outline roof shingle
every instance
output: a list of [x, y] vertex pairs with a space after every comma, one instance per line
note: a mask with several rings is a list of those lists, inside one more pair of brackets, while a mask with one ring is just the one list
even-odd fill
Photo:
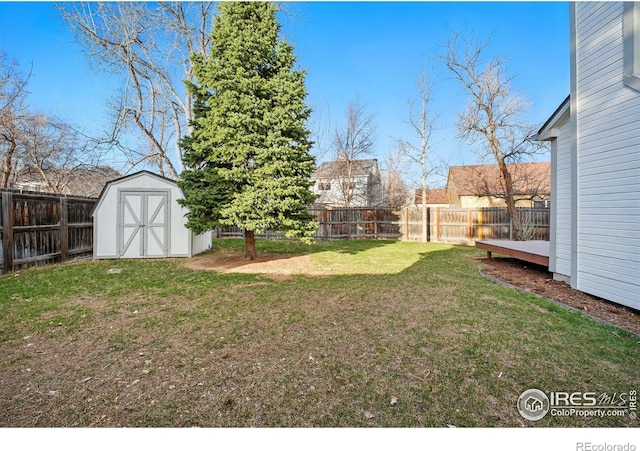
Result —
[[[458, 195], [483, 196], [504, 194], [503, 182], [498, 164], [487, 165], [455, 166], [449, 167], [449, 175], [447, 183], [447, 191], [453, 182]], [[514, 194], [520, 195], [533, 194], [550, 194], [550, 178], [551, 171], [550, 162], [532, 162], [528, 163], [516, 163], [507, 165], [512, 176], [514, 187]]]

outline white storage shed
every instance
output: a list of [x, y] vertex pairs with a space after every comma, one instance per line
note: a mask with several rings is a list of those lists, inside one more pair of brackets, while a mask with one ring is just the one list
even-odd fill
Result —
[[107, 182], [103, 189], [92, 212], [94, 223], [94, 259], [189, 257], [210, 249], [212, 235], [210, 231], [197, 235], [186, 228], [185, 208], [178, 204], [178, 199], [184, 198], [184, 194], [175, 181], [147, 171], [142, 171]]

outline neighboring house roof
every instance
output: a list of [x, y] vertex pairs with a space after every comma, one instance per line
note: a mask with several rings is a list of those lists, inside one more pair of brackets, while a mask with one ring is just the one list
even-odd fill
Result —
[[[429, 204], [449, 204], [450, 202], [446, 189], [447, 188], [434, 188], [427, 190], [426, 203]], [[420, 188], [415, 190], [415, 204], [417, 205], [422, 203], [422, 189]]]
[[311, 175], [311, 179], [330, 178], [342, 177], [348, 173], [349, 167], [349, 162], [351, 165], [351, 176], [358, 177], [372, 174], [377, 175], [379, 172], [377, 159], [365, 159], [363, 160], [350, 160], [352, 161], [342, 160], [322, 163]]
[[[121, 176], [119, 172], [112, 168], [107, 166], [100, 166], [96, 167], [83, 167], [71, 169], [55, 169], [46, 171], [47, 177], [51, 183], [57, 185], [64, 195], [78, 195], [92, 197], [97, 197], [106, 183], [113, 178]], [[15, 187], [48, 192], [52, 190], [38, 170], [31, 167], [23, 168], [17, 176], [15, 183]]]
[[[500, 170], [497, 164], [487, 165], [455, 166], [450, 167], [447, 185], [447, 192], [453, 182], [458, 196], [480, 196], [499, 195], [504, 193]], [[540, 194], [550, 194], [550, 180], [551, 166], [550, 162], [532, 162], [530, 163], [516, 163], [507, 165], [512, 176], [514, 187], [514, 194], [523, 195], [535, 193]]]

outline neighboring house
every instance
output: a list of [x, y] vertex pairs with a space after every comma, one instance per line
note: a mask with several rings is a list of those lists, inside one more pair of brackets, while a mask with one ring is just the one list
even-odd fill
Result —
[[[426, 206], [431, 208], [435, 208], [439, 207], [444, 208], [448, 208], [450, 205], [449, 197], [447, 193], [445, 188], [435, 188], [427, 190], [426, 202]], [[419, 206], [422, 205], [422, 189], [420, 188], [415, 190], [414, 204]]]
[[311, 188], [313, 193], [320, 196], [315, 203], [335, 207], [377, 207], [382, 203], [383, 193], [380, 173], [377, 159], [355, 160], [345, 160], [322, 163], [311, 176], [311, 180], [316, 182]]
[[105, 166], [68, 169], [47, 170], [42, 173], [37, 168], [24, 168], [16, 175], [16, 179], [11, 188], [33, 191], [50, 192], [54, 192], [59, 194], [74, 195], [93, 197], [98, 197], [102, 189], [107, 182], [122, 175], [113, 168]]
[[[449, 170], [446, 189], [450, 205], [456, 208], [506, 207], [505, 192], [498, 164], [488, 165], [453, 166]], [[548, 207], [551, 190], [550, 182], [551, 162], [533, 162], [531, 163], [516, 163], [507, 165], [512, 177], [516, 202], [516, 207]]]
[[612, 2], [571, 2], [571, 48], [570, 63], [571, 73], [570, 94], [539, 131], [537, 139], [551, 141], [552, 169], [551, 233], [549, 268], [555, 279], [567, 282], [575, 289], [640, 310], [640, 3]]

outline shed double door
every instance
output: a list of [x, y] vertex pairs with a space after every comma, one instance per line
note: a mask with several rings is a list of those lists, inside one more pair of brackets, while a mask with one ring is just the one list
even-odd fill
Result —
[[169, 247], [169, 224], [168, 191], [121, 191], [119, 197], [119, 225], [118, 241], [119, 258], [167, 257]]

